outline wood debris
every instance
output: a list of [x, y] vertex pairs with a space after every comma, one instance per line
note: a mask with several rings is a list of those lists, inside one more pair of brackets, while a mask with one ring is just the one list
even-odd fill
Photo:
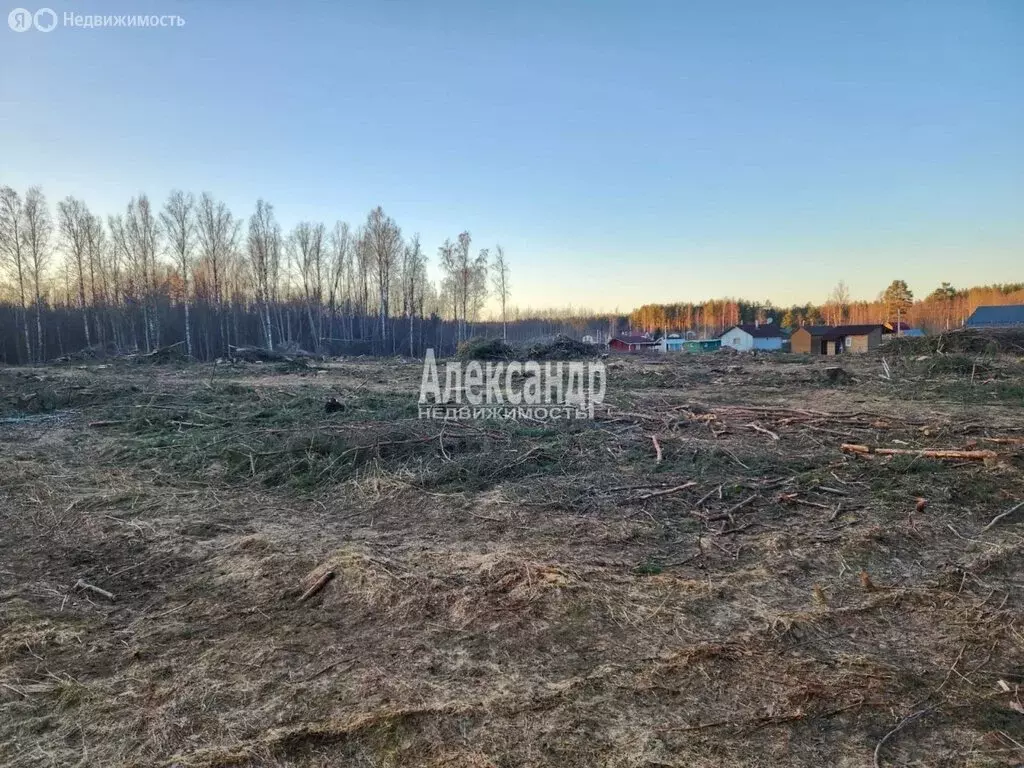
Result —
[[79, 579], [74, 586], [75, 590], [82, 591], [86, 591], [101, 597], [111, 602], [115, 602], [115, 595], [108, 591]]
[[981, 460], [990, 460], [998, 458], [998, 454], [990, 450], [923, 449], [909, 449], [883, 448], [865, 445], [843, 443], [840, 448], [843, 452], [859, 454], [898, 455], [909, 455], [927, 458], [946, 459]]
[[303, 603], [318, 593], [329, 581], [334, 578], [335, 574], [334, 570], [329, 570], [324, 573], [299, 597], [298, 602]]
[[656, 435], [651, 435], [651, 439], [656, 453], [656, 464], [660, 464], [663, 458], [662, 449], [660, 444]]

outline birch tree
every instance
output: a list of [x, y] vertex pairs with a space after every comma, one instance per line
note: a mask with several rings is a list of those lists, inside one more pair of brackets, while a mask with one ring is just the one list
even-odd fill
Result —
[[280, 228], [275, 219], [272, 205], [261, 199], [256, 203], [256, 211], [249, 219], [248, 249], [249, 266], [261, 314], [265, 343], [268, 350], [273, 350], [273, 331], [270, 310], [270, 304], [276, 289], [276, 284], [280, 266], [281, 244]]
[[[107, 226], [111, 239], [111, 257], [113, 289], [115, 300], [121, 302], [129, 298], [141, 302], [142, 298], [141, 278], [134, 268], [135, 261], [129, 240], [123, 215], [112, 215], [107, 218]], [[127, 312], [120, 318], [122, 327], [114, 334], [123, 336], [117, 344], [122, 346], [127, 344], [128, 339], [123, 338], [125, 329], [123, 321], [126, 316], [129, 321], [127, 327], [133, 347], [138, 348], [137, 329]]]
[[415, 357], [415, 319], [417, 311], [417, 301], [421, 306], [423, 302], [422, 296], [426, 279], [426, 262], [420, 243], [420, 237], [417, 232], [403, 250], [402, 270], [402, 286], [403, 310], [409, 321], [409, 351], [410, 357]]
[[36, 361], [42, 362], [45, 355], [42, 317], [43, 305], [43, 279], [49, 263], [53, 223], [45, 197], [39, 187], [31, 187], [26, 194], [23, 206], [23, 224], [22, 233], [27, 273], [31, 282], [36, 313]]
[[[331, 334], [335, 322], [339, 304], [342, 300], [343, 292], [350, 297], [352, 264], [353, 238], [348, 224], [340, 221], [335, 223], [330, 238], [330, 257], [328, 287], [328, 303], [331, 321]], [[350, 313], [349, 339], [352, 335], [351, 318]]]
[[387, 326], [386, 321], [390, 313], [390, 292], [392, 275], [403, 248], [401, 230], [394, 220], [386, 215], [379, 205], [369, 213], [365, 227], [372, 267], [376, 282], [381, 336], [383, 342], [387, 337]]
[[478, 255], [474, 261], [470, 276], [470, 281], [468, 289], [467, 320], [477, 321], [488, 294], [488, 276], [490, 265], [490, 250], [485, 248], [480, 250]]
[[492, 266], [493, 280], [493, 286], [499, 302], [503, 329], [503, 339], [507, 340], [507, 304], [510, 294], [510, 268], [503, 248], [499, 243], [496, 247], [494, 261]]
[[21, 198], [16, 191], [8, 186], [0, 188], [0, 264], [6, 266], [14, 280], [18, 296], [18, 311], [25, 346], [26, 360], [33, 360], [33, 353], [29, 332], [28, 319], [27, 290], [29, 277], [25, 249], [24, 226], [24, 209]]
[[838, 325], [845, 321], [848, 312], [850, 301], [850, 291], [845, 281], [840, 280], [830, 293], [827, 305], [829, 315], [830, 323], [834, 325]]
[[107, 299], [107, 268], [108, 242], [102, 218], [98, 215], [89, 215], [86, 227], [86, 263], [89, 274], [90, 300], [99, 343], [105, 344], [106, 334], [106, 326], [105, 322]]
[[82, 314], [86, 346], [91, 346], [91, 338], [89, 318], [86, 299], [85, 280], [85, 267], [88, 248], [89, 234], [92, 224], [92, 216], [86, 204], [71, 196], [58, 203], [58, 216], [60, 232], [68, 261], [69, 272], [77, 285], [78, 307]]
[[486, 294], [487, 252], [483, 251], [475, 258], [470, 255], [471, 237], [469, 232], [462, 232], [454, 243], [448, 238], [439, 249], [439, 259], [444, 278], [444, 287], [449, 292], [453, 307], [453, 313], [457, 329], [457, 340], [465, 340], [471, 308], [476, 311]]
[[327, 261], [325, 251], [325, 226], [321, 223], [300, 222], [289, 236], [289, 247], [292, 251], [301, 278], [304, 302], [311, 335], [314, 339], [316, 351], [319, 353], [323, 335], [321, 310], [323, 301], [324, 285], [327, 275]]
[[372, 268], [372, 250], [368, 234], [365, 228], [359, 228], [355, 238], [355, 270], [352, 277], [353, 283], [352, 289], [355, 305], [355, 312], [359, 317], [359, 335], [361, 339], [366, 337], [365, 321], [369, 313], [369, 281]]
[[199, 199], [196, 211], [196, 231], [199, 256], [205, 268], [209, 271], [212, 284], [211, 290], [222, 351], [226, 352], [227, 336], [226, 318], [223, 311], [226, 276], [229, 269], [229, 264], [237, 249], [242, 222], [235, 219], [232, 213], [223, 202], [216, 201], [209, 193], [203, 193]]
[[144, 194], [129, 201], [124, 220], [125, 250], [141, 284], [145, 338], [147, 351], [151, 351], [159, 346], [160, 334], [156, 303], [157, 256], [159, 249], [160, 231], [148, 197]]
[[191, 301], [189, 280], [192, 269], [192, 259], [196, 229], [194, 217], [195, 205], [194, 197], [179, 190], [173, 190], [170, 195], [161, 214], [163, 229], [167, 236], [169, 249], [182, 281], [182, 300], [184, 312], [184, 331], [186, 346], [186, 352], [189, 358], [194, 357], [190, 312]]

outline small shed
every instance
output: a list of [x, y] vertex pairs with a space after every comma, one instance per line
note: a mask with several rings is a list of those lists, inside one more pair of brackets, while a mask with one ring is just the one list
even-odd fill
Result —
[[683, 346], [684, 351], [700, 353], [717, 351], [721, 349], [722, 343], [720, 338], [708, 339], [686, 340]]
[[791, 336], [791, 348], [794, 353], [831, 356], [840, 354], [868, 352], [880, 346], [884, 327], [880, 324], [870, 325], [823, 326], [804, 326], [797, 329]]
[[658, 346], [658, 342], [645, 335], [628, 334], [614, 337], [609, 340], [609, 349], [622, 352], [637, 352], [653, 349]]
[[999, 327], [1017, 327], [1024, 326], [1024, 305], [1002, 305], [998, 306], [978, 306], [967, 320], [964, 326], [974, 328]]
[[722, 346], [728, 347], [741, 351], [763, 350], [770, 351], [777, 351], [781, 349], [785, 338], [783, 331], [777, 326], [773, 324], [760, 324], [756, 323], [736, 325], [727, 330], [720, 338]]

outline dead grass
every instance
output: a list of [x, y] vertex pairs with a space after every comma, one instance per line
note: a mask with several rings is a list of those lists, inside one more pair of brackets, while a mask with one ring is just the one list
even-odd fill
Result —
[[[611, 364], [608, 407], [592, 424], [436, 423], [416, 419], [417, 366], [386, 362], [335, 363], [319, 371], [284, 372], [259, 364], [234, 368], [121, 366], [0, 371], [0, 763], [5, 765], [204, 766], [656, 766], [871, 765], [879, 742], [879, 765], [1017, 766], [1024, 758], [1024, 640], [1020, 620], [1024, 512], [992, 521], [1024, 496], [1024, 420], [1012, 394], [1024, 381], [1015, 358], [987, 354], [981, 374], [973, 363], [896, 358], [888, 351], [888, 379], [879, 356], [842, 359], [851, 377], [836, 385], [821, 374], [826, 362], [726, 355]], [[991, 447], [999, 459], [983, 463], [842, 454], [843, 441], [910, 449]], [[114, 594], [113, 603], [73, 588], [80, 578]], [[305, 603], [297, 598], [327, 570], [335, 577]], [[323, 412], [329, 396], [346, 405], [340, 413]]]

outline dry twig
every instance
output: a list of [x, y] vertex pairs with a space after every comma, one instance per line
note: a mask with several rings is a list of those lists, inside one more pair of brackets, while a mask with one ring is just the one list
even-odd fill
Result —
[[873, 764], [874, 768], [881, 768], [880, 756], [882, 748], [888, 740], [905, 727], [916, 720], [934, 711], [934, 708], [927, 708], [916, 712], [906, 717], [891, 730], [883, 736], [876, 746], [873, 756]]
[[743, 425], [754, 430], [761, 433], [768, 435], [772, 440], [776, 441], [780, 440], [779, 436], [774, 432], [763, 427], [756, 423], [753, 422], [745, 425]]
[[79, 579], [75, 585], [75, 590], [84, 590], [90, 592], [113, 602], [115, 601], [115, 595], [108, 591], [88, 583], [81, 579]]
[[697, 485], [697, 483], [693, 481], [688, 481], [688, 482], [674, 487], [645, 494], [637, 497], [637, 500], [645, 500], [656, 497], [672, 494]]
[[993, 527], [1003, 519], [1015, 512], [1017, 510], [1024, 506], [1024, 501], [1021, 501], [1010, 509], [996, 516], [982, 529], [982, 533], [986, 532]]

